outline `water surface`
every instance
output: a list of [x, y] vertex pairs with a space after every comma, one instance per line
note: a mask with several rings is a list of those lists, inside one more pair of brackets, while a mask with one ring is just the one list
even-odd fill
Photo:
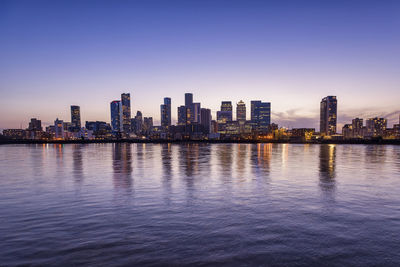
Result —
[[85, 144], [49, 145], [0, 145], [0, 266], [28, 265], [82, 265], [105, 266], [144, 265], [269, 265], [286, 266], [317, 265], [400, 266], [400, 146], [358, 145], [239, 144]]

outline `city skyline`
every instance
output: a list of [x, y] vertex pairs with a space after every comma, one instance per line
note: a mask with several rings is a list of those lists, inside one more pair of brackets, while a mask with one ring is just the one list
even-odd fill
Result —
[[249, 109], [251, 100], [258, 99], [273, 103], [272, 121], [286, 127], [319, 127], [319, 102], [325, 95], [335, 95], [341, 98], [338, 113], [338, 131], [353, 118], [386, 117], [389, 125], [397, 123], [400, 80], [398, 73], [400, 61], [400, 37], [398, 33], [400, 2], [354, 1], [345, 5], [340, 1], [322, 3], [311, 1], [292, 5], [254, 1], [250, 2], [234, 1], [229, 4], [204, 1], [200, 3], [175, 1], [157, 5], [133, 2], [123, 7], [100, 1], [93, 5], [89, 3], [1, 1], [0, 40], [0, 90], [2, 94], [0, 109], [0, 129], [27, 127], [26, 118], [40, 117], [44, 125], [51, 125], [56, 117], [67, 121], [70, 105], [80, 105], [82, 121], [109, 121], [109, 101], [124, 91], [131, 93], [131, 115], [138, 110], [154, 118], [154, 124], [159, 124], [159, 105], [166, 95], [172, 99], [172, 125], [177, 122], [176, 108], [183, 103], [182, 92], [192, 92], [203, 107], [210, 108], [214, 119], [222, 100], [232, 101], [233, 106], [242, 99]]

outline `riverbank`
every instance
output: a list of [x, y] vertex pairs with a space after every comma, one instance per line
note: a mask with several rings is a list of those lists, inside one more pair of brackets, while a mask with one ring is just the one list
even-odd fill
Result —
[[37, 140], [20, 140], [4, 139], [0, 140], [0, 144], [57, 144], [83, 144], [106, 143], [172, 143], [238, 143], [250, 144], [259, 143], [273, 143], [296, 144], [361, 144], [400, 145], [400, 140], [386, 140], [382, 139], [362, 140], [327, 140], [307, 141], [301, 142], [303, 141], [276, 140], [165, 140], [161, 139], [157, 140], [126, 139], [104, 140]]

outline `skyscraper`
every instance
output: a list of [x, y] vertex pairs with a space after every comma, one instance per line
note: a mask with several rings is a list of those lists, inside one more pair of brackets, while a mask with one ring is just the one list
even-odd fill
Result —
[[143, 122], [143, 132], [145, 132], [145, 134], [149, 134], [152, 130], [153, 126], [153, 118], [151, 117], [144, 117]]
[[71, 127], [73, 130], [74, 131], [79, 131], [81, 127], [81, 120], [80, 111], [80, 107], [75, 105], [71, 105]]
[[135, 129], [135, 133], [139, 135], [139, 133], [140, 135], [143, 129], [143, 117], [141, 111], [137, 111], [136, 115], [134, 119], [135, 120], [135, 124], [134, 129]]
[[380, 118], [374, 117], [376, 118], [370, 118], [366, 120], [366, 123], [367, 135], [371, 137], [383, 136], [384, 133], [387, 127], [387, 120], [384, 118]]
[[259, 100], [254, 100], [256, 101], [251, 101], [251, 120], [256, 126], [258, 130], [262, 130], [263, 131], [267, 130], [269, 126], [271, 123], [271, 103], [269, 102], [263, 102]]
[[246, 119], [246, 107], [245, 103], [241, 100], [237, 103], [236, 112], [237, 120], [240, 121], [245, 121]]
[[112, 129], [114, 132], [120, 132], [121, 130], [121, 107], [121, 101], [117, 100], [110, 102], [111, 119], [111, 123]]
[[190, 107], [193, 103], [193, 94], [191, 93], [185, 93], [185, 105], [186, 107]]
[[221, 111], [218, 111], [217, 114], [217, 120], [220, 122], [224, 123], [228, 121], [232, 121], [233, 120], [232, 109], [232, 102], [230, 101], [222, 101], [221, 104]]
[[200, 118], [201, 124], [204, 128], [207, 134], [211, 132], [211, 120], [212, 122], [211, 109], [201, 108], [201, 120]]
[[29, 122], [29, 127], [27, 128], [31, 131], [42, 131], [41, 120], [37, 120], [36, 118], [31, 118], [31, 122]]
[[187, 123], [187, 107], [185, 106], [180, 106], [177, 108], [178, 116], [178, 125], [186, 125]]
[[359, 118], [356, 118], [352, 120], [352, 137], [355, 138], [362, 138], [364, 135], [363, 119]]
[[54, 128], [55, 138], [60, 139], [64, 138], [64, 125], [63, 120], [59, 120], [58, 117], [54, 122]]
[[200, 115], [201, 109], [201, 104], [199, 103], [193, 103], [192, 106], [191, 110], [192, 112], [193, 119], [191, 121], [196, 123], [200, 123], [201, 121], [201, 113]]
[[165, 99], [164, 97], [164, 104], [162, 104], [160, 108], [161, 110], [161, 126], [167, 127], [171, 125], [171, 98], [166, 97]]
[[131, 114], [130, 95], [129, 93], [125, 93], [121, 94], [121, 107], [122, 111], [121, 115], [122, 117], [121, 122], [122, 130], [124, 133], [128, 133], [130, 132]]
[[324, 98], [323, 98], [320, 104], [320, 131], [321, 135], [328, 135], [328, 136], [336, 134], [337, 120], [337, 100], [336, 96], [328, 96]]

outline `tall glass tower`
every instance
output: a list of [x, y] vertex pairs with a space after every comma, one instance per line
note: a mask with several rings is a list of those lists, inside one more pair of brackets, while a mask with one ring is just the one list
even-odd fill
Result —
[[164, 100], [164, 105], [163, 103], [160, 107], [161, 113], [161, 126], [166, 127], [171, 126], [171, 98], [167, 97], [165, 97]]
[[114, 132], [120, 132], [121, 130], [121, 101], [117, 100], [110, 102], [111, 119], [111, 123], [112, 129]]
[[336, 134], [337, 124], [337, 100], [336, 96], [328, 96], [324, 98], [323, 98], [320, 104], [320, 131], [321, 135], [328, 135], [328, 136]]
[[131, 128], [131, 111], [130, 98], [130, 94], [128, 93], [125, 93], [121, 94], [121, 102], [122, 114], [121, 112], [122, 120], [121, 119], [122, 126], [122, 131], [125, 133], [129, 133]]
[[72, 105], [71, 106], [71, 125], [74, 131], [79, 131], [81, 127], [81, 121], [80, 110], [80, 106]]

